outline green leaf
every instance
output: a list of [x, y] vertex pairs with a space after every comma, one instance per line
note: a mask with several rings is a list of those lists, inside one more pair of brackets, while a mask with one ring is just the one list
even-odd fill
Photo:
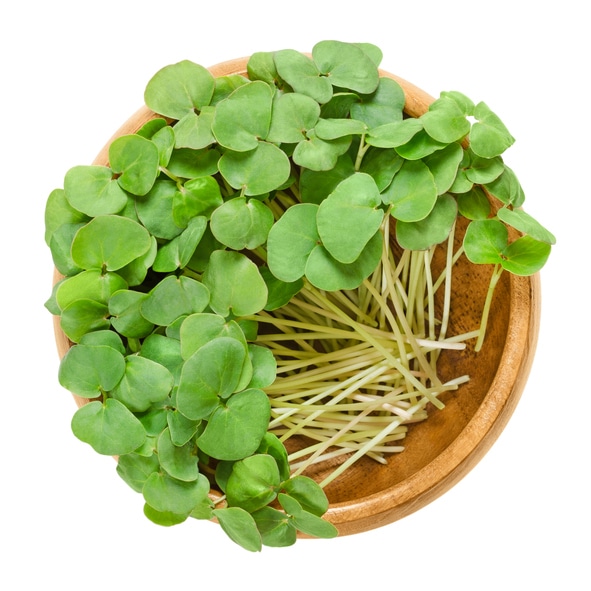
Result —
[[169, 430], [172, 443], [177, 446], [182, 446], [189, 442], [197, 433], [202, 421], [189, 419], [177, 410], [169, 410], [167, 413], [167, 423]]
[[209, 104], [214, 90], [214, 79], [210, 72], [205, 68], [188, 60], [184, 60], [177, 63], [166, 66], [158, 71], [149, 81], [144, 92], [144, 99], [148, 107], [157, 113], [175, 119], [180, 119], [189, 112]]
[[276, 491], [280, 483], [280, 477], [276, 462], [271, 456], [263, 454], [256, 454], [234, 463], [231, 474], [228, 479], [226, 489], [226, 496], [229, 506], [238, 506], [251, 513], [267, 505], [276, 498]]
[[493, 158], [500, 155], [509, 147], [513, 144], [515, 140], [501, 120], [483, 101], [475, 105], [474, 116], [478, 121], [472, 127], [470, 134], [470, 147], [474, 153], [483, 158]]
[[250, 81], [256, 79], [237, 74], [231, 74], [224, 76], [215, 77], [215, 86], [214, 93], [210, 105], [215, 106], [220, 102], [226, 98], [235, 90], [241, 86], [249, 83]]
[[470, 157], [470, 164], [464, 171], [466, 176], [472, 183], [481, 184], [491, 183], [503, 173], [504, 169], [504, 165], [502, 160], [500, 157], [490, 158], [483, 158], [471, 152]]
[[485, 188], [494, 196], [506, 205], [511, 205], [515, 208], [521, 207], [525, 199], [524, 192], [518, 179], [513, 170], [504, 164], [504, 170], [498, 177], [491, 182], [485, 184]]
[[300, 166], [304, 168], [308, 168], [315, 171], [326, 171], [334, 168], [339, 158], [348, 150], [351, 143], [351, 138], [347, 136], [331, 140], [324, 140], [318, 137], [315, 131], [311, 130], [307, 135], [307, 139], [298, 143], [292, 155], [293, 161]]
[[177, 277], [171, 275], [166, 277], [149, 292], [148, 296], [141, 306], [141, 313], [148, 321], [160, 326], [168, 326], [182, 316], [203, 311], [209, 302], [209, 291], [206, 286], [195, 280], [185, 276]]
[[275, 94], [269, 132], [267, 136], [267, 140], [274, 143], [296, 143], [305, 139], [307, 130], [314, 128], [320, 116], [320, 106], [315, 100], [303, 94], [295, 93]]
[[432, 174], [427, 166], [422, 161], [406, 161], [402, 166], [390, 185], [382, 194], [383, 202], [391, 205], [391, 213], [394, 218], [406, 222], [414, 222], [425, 218], [432, 210], [437, 200], [437, 188]]
[[329, 509], [329, 503], [325, 493], [318, 483], [306, 476], [300, 475], [291, 478], [282, 484], [283, 491], [298, 501], [303, 509], [319, 517], [321, 517]]
[[308, 258], [311, 253], [320, 241], [316, 221], [318, 205], [305, 203], [295, 205], [289, 208], [270, 230], [267, 241], [268, 259], [267, 263], [272, 274], [283, 282], [292, 282], [298, 280], [304, 275]]
[[160, 167], [166, 167], [170, 160], [175, 143], [175, 136], [172, 127], [165, 125], [150, 138], [158, 150]]
[[276, 278], [267, 267], [258, 267], [261, 274], [267, 286], [268, 292], [268, 298], [264, 310], [271, 311], [280, 308], [289, 302], [293, 296], [297, 294], [303, 287], [303, 282], [301, 278], [291, 282], [286, 282]]
[[271, 507], [263, 507], [252, 514], [262, 539], [264, 545], [270, 547], [285, 547], [293, 545], [297, 539], [297, 531], [290, 518], [283, 512]]
[[336, 187], [341, 181], [354, 174], [355, 170], [353, 162], [348, 154], [343, 154], [337, 160], [335, 165], [332, 169], [325, 171], [316, 171], [305, 168], [301, 170], [299, 185], [301, 201], [305, 203], [309, 203], [320, 204]]
[[211, 230], [216, 239], [223, 244], [235, 250], [253, 249], [263, 244], [267, 239], [268, 233], [274, 221], [273, 213], [267, 206], [257, 199], [248, 200], [244, 197], [237, 197], [227, 201], [213, 212], [211, 219]]
[[66, 198], [64, 189], [55, 189], [49, 194], [45, 207], [44, 219], [45, 225], [45, 243], [50, 246], [52, 235], [62, 226], [66, 224], [72, 226], [79, 224], [85, 224], [88, 220], [88, 216], [73, 208]]
[[511, 209], [504, 207], [497, 210], [497, 217], [502, 221], [515, 228], [519, 231], [530, 236], [538, 241], [545, 242], [551, 245], [555, 244], [556, 240], [555, 236], [530, 215], [521, 209]]
[[312, 284], [320, 289], [331, 291], [350, 289], [356, 289], [375, 269], [381, 257], [383, 237], [381, 232], [376, 232], [367, 244], [356, 261], [348, 264], [340, 262], [333, 258], [327, 250], [321, 245], [316, 246], [312, 251], [306, 263], [305, 273], [307, 278]]
[[153, 473], [158, 471], [160, 466], [157, 455], [145, 456], [139, 455], [135, 452], [119, 456], [116, 470], [120, 477], [136, 492], [141, 493], [144, 485], [149, 476]]
[[278, 497], [281, 505], [288, 515], [292, 517], [293, 523], [297, 529], [306, 534], [314, 537], [325, 538], [332, 538], [337, 537], [338, 531], [334, 525], [318, 516], [304, 509], [296, 499], [283, 493], [279, 493]]
[[154, 328], [154, 324], [146, 320], [141, 313], [141, 307], [148, 294], [136, 291], [123, 289], [114, 293], [108, 302], [109, 313], [111, 316], [111, 323], [114, 329], [120, 334], [129, 338], [142, 338], [148, 336]]
[[253, 373], [250, 381], [248, 385], [249, 388], [256, 388], [263, 389], [269, 386], [274, 382], [276, 377], [277, 363], [272, 351], [266, 347], [254, 344], [248, 344], [248, 351], [253, 369]]
[[79, 223], [77, 224], [64, 224], [60, 226], [52, 233], [49, 244], [53, 261], [55, 266], [60, 273], [65, 276], [74, 275], [82, 270], [80, 267], [73, 262], [71, 254], [71, 245], [75, 235], [79, 229], [85, 225], [85, 223]]
[[125, 355], [126, 351], [125, 347], [121, 338], [117, 333], [111, 330], [100, 330], [91, 332], [83, 336], [80, 340], [80, 345], [104, 345], [112, 348], [118, 351], [123, 355]]
[[352, 119], [340, 118], [332, 118], [328, 119], [324, 118], [319, 120], [314, 129], [318, 138], [325, 140], [334, 140], [351, 135], [362, 135], [367, 131], [367, 127], [363, 122]]
[[195, 150], [186, 148], [182, 148], [173, 150], [168, 166], [168, 171], [174, 175], [186, 179], [195, 179], [215, 175], [218, 171], [218, 161], [220, 157], [219, 150], [212, 148], [207, 148], [199, 150]]
[[403, 120], [403, 111], [405, 103], [405, 94], [398, 82], [390, 78], [381, 77], [377, 89], [369, 95], [360, 97], [360, 101], [351, 105], [350, 113], [352, 118], [363, 122], [371, 129], [392, 122]]
[[253, 518], [248, 512], [238, 507], [229, 507], [213, 510], [213, 515], [219, 522], [222, 529], [228, 536], [233, 541], [248, 551], [256, 552], [261, 550], [262, 546], [261, 538]]
[[151, 190], [143, 197], [136, 199], [136, 210], [138, 218], [145, 227], [154, 237], [166, 240], [170, 240], [177, 236], [181, 233], [183, 226], [177, 225], [173, 213], [174, 202], [177, 191], [177, 183], [169, 180], [157, 180]]
[[284, 49], [275, 52], [273, 57], [277, 71], [280, 77], [288, 83], [295, 92], [301, 93], [310, 97], [320, 104], [326, 103], [331, 99], [333, 91], [331, 82], [326, 76], [322, 76], [318, 68], [312, 59], [295, 50], [289, 49]]
[[356, 45], [339, 41], [329, 40], [319, 42], [312, 48], [312, 57], [319, 71], [326, 76], [333, 86], [349, 89], [364, 94], [375, 92], [379, 82], [379, 76], [377, 67], [368, 54]]
[[279, 438], [274, 433], [267, 431], [263, 437], [259, 446], [256, 451], [257, 454], [266, 454], [273, 457], [277, 465], [281, 482], [286, 481], [290, 475], [290, 468], [288, 456], [285, 446]]
[[273, 88], [261, 81], [253, 81], [239, 87], [229, 96], [217, 105], [212, 125], [212, 131], [219, 144], [233, 151], [243, 152], [255, 149], [261, 139], [266, 139], [270, 127], [273, 98]]
[[173, 272], [186, 266], [191, 259], [204, 233], [207, 226], [207, 219], [203, 216], [198, 216], [191, 219], [181, 234], [159, 248], [152, 266], [153, 270], [157, 272]]
[[71, 207], [82, 213], [92, 217], [118, 213], [125, 207], [128, 197], [115, 178], [110, 168], [96, 165], [81, 165], [74, 167], [67, 171], [64, 180], [64, 189], [66, 198]]
[[157, 254], [157, 240], [153, 235], [151, 238], [151, 245], [144, 255], [142, 255], [116, 271], [127, 283], [130, 287], [135, 286], [140, 286], [146, 278], [149, 270]]
[[373, 178], [365, 173], [356, 173], [340, 183], [330, 195], [320, 204], [317, 215], [317, 226], [319, 235], [326, 250], [337, 260], [342, 263], [352, 263], [358, 258], [369, 241], [378, 230], [382, 222], [385, 213], [379, 208], [381, 201], [380, 192]]
[[150, 475], [143, 486], [143, 495], [147, 503], [159, 512], [179, 514], [188, 514], [198, 505], [206, 501], [210, 489], [209, 482], [205, 476], [201, 475], [195, 480], [187, 482], [176, 479], [163, 472], [155, 472]]
[[248, 59], [247, 66], [248, 78], [251, 80], [261, 80], [270, 84], [275, 84], [278, 77], [278, 75], [273, 58], [273, 52], [262, 51], [253, 53]]
[[58, 374], [58, 378], [61, 385], [73, 393], [86, 398], [95, 398], [113, 389], [125, 374], [125, 360], [123, 355], [114, 348], [107, 346], [95, 346], [78, 344], [70, 348], [61, 360]]
[[523, 236], [510, 244], [504, 249], [501, 264], [504, 269], [516, 275], [528, 276], [538, 272], [545, 264], [549, 256], [551, 249], [551, 244], [537, 240], [530, 236]]
[[108, 308], [105, 304], [89, 299], [80, 299], [71, 303], [61, 311], [60, 326], [63, 331], [70, 340], [77, 344], [88, 332], [108, 329], [110, 325], [108, 317]]
[[263, 195], [280, 187], [288, 180], [291, 170], [291, 164], [286, 154], [279, 148], [273, 144], [261, 141], [254, 150], [246, 152], [226, 151], [218, 162], [220, 173], [233, 188], [242, 190], [245, 196]]
[[170, 431], [167, 427], [162, 432], [158, 438], [157, 445], [157, 452], [161, 467], [172, 477], [182, 481], [189, 482], [195, 481], [199, 476], [198, 462], [195, 444], [187, 443], [182, 446], [177, 446], [172, 440]]
[[245, 350], [247, 345], [246, 339], [244, 334], [238, 323], [234, 320], [226, 320], [225, 317], [207, 312], [191, 314], [184, 319], [180, 328], [181, 352], [184, 358], [187, 359], [193, 355], [196, 351], [218, 337], [228, 337], [233, 338], [242, 344]]
[[170, 371], [160, 364], [147, 358], [135, 355], [125, 357], [125, 372], [122, 378], [115, 387], [111, 390], [110, 395], [121, 402], [133, 412], [142, 412], [148, 410], [152, 404], [166, 399], [171, 391], [174, 383], [173, 377]]
[[185, 228], [193, 217], [200, 216], [204, 216], [209, 219], [214, 210], [223, 203], [220, 188], [214, 177], [210, 176], [196, 179], [187, 182], [174, 193], [172, 211], [174, 223], [180, 228]]
[[197, 443], [200, 449], [209, 456], [222, 460], [239, 460], [253, 454], [258, 448], [267, 429], [270, 417], [270, 403], [264, 391], [256, 389], [248, 389], [231, 396], [224, 404], [217, 407], [210, 417], [203, 433], [198, 439]]
[[463, 150], [459, 143], [451, 143], [450, 145], [426, 157], [424, 161], [433, 175], [438, 195], [441, 195], [450, 190], [456, 178], [459, 166], [463, 159]]
[[396, 152], [394, 149], [390, 149], [370, 148], [366, 153], [362, 161], [359, 171], [369, 174], [374, 180], [380, 192], [384, 191], [391, 183], [395, 175], [400, 169], [404, 161]]
[[184, 360], [181, 355], [181, 348], [178, 340], [159, 334], [151, 334], [143, 340], [140, 351], [140, 355], [157, 362], [164, 366], [172, 373], [175, 378], [175, 383], [178, 383]]
[[485, 220], [477, 220], [471, 221], [467, 228], [463, 242], [466, 256], [472, 262], [478, 264], [498, 264], [502, 262], [501, 255], [507, 246], [508, 240], [508, 234], [506, 226], [498, 220], [490, 219]]
[[205, 148], [216, 142], [212, 131], [212, 127], [215, 111], [214, 107], [207, 106], [202, 109], [200, 114], [190, 111], [177, 122], [174, 127], [174, 148], [189, 148], [197, 150]]
[[105, 304], [116, 291], [127, 288], [127, 285], [123, 278], [116, 273], [109, 272], [103, 273], [97, 269], [91, 269], [66, 278], [60, 283], [56, 293], [56, 300], [59, 307], [63, 309], [76, 300], [84, 299], [88, 299]]
[[142, 226], [131, 219], [114, 215], [97, 216], [87, 224], [78, 230], [72, 243], [72, 260], [83, 269], [95, 269], [111, 271], [116, 271], [146, 253], [150, 248], [152, 244], [149, 232]]
[[135, 195], [141, 196], [146, 194], [152, 187], [159, 172], [160, 157], [157, 146], [151, 141], [138, 135], [134, 134], [119, 137], [112, 142], [109, 148], [109, 160], [111, 168], [118, 176], [117, 181], [123, 189]]
[[460, 140], [467, 136], [471, 129], [471, 125], [464, 113], [456, 101], [448, 97], [441, 97], [433, 102], [429, 107], [428, 111], [421, 116], [425, 130], [431, 137], [437, 141], [449, 144]]
[[236, 316], [244, 316], [254, 314], [262, 310], [267, 303], [267, 287], [255, 263], [239, 252], [217, 250], [211, 254], [210, 261], [203, 275], [203, 283], [209, 290], [211, 294], [210, 306], [214, 312], [225, 317], [231, 313]]
[[461, 215], [471, 220], [481, 219], [483, 220], [489, 218], [491, 211], [491, 203], [482, 189], [475, 185], [470, 191], [458, 195], [457, 198], [458, 210]]
[[[382, 148], [396, 148], [408, 145], [411, 141], [423, 128], [423, 123], [421, 119], [409, 118], [408, 119], [398, 120], [391, 122], [387, 122], [371, 129], [366, 136], [366, 143], [372, 146]], [[423, 157], [422, 152], [420, 156], [407, 159], [418, 159]]]
[[138, 419], [120, 402], [114, 399], [107, 398], [104, 403], [97, 401], [90, 402], [77, 410], [72, 419], [72, 430], [75, 436], [82, 441], [91, 445], [97, 453], [105, 455], [123, 455], [132, 452], [141, 446], [146, 439], [146, 431]]
[[435, 245], [441, 243], [446, 240], [456, 220], [457, 214], [457, 204], [453, 197], [448, 194], [444, 194], [438, 198], [434, 207], [427, 217], [422, 220], [414, 222], [404, 222], [399, 220], [396, 224], [396, 237], [398, 242], [403, 248], [411, 250], [426, 250]]
[[[445, 148], [447, 144], [431, 138], [424, 129], [416, 130], [410, 141], [395, 147], [398, 154], [407, 160], [419, 160], [428, 156], [441, 149]], [[417, 125], [408, 123], [407, 125], [412, 126]], [[414, 119], [408, 119], [404, 121], [411, 121]], [[420, 125], [422, 126], [422, 122], [419, 118]]]
[[157, 525], [165, 526], [166, 527], [180, 524], [187, 520], [190, 514], [190, 512], [179, 514], [171, 512], [161, 512], [156, 510], [145, 502], [144, 509], [144, 514], [149, 520]]
[[244, 346], [236, 339], [229, 337], [217, 337], [201, 347], [187, 359], [183, 367], [176, 397], [177, 409], [189, 419], [196, 420], [207, 418], [220, 405], [220, 398], [227, 398], [237, 389], [242, 373], [245, 360], [247, 354]]

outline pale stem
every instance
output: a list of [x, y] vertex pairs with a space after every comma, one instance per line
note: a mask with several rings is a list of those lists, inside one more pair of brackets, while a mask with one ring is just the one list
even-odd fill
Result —
[[478, 338], [475, 347], [476, 352], [480, 351], [485, 337], [490, 309], [495, 288], [501, 275], [502, 275], [503, 269], [498, 263], [492, 273], [483, 309]]

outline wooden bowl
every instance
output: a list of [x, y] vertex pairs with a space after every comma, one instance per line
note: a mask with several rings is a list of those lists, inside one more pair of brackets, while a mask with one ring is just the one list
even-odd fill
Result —
[[[520, 398], [530, 370], [537, 342], [540, 312], [540, 276], [520, 277], [504, 273], [497, 286], [490, 314], [485, 345], [479, 353], [474, 352], [472, 343], [465, 351], [446, 351], [441, 355], [438, 366], [443, 381], [458, 375], [469, 374], [470, 381], [455, 392], [444, 397], [444, 410], [433, 410], [427, 420], [411, 426], [404, 441], [405, 451], [392, 455], [386, 466], [369, 459], [361, 459], [325, 489], [331, 505], [325, 517], [337, 527], [340, 535], [354, 534], [391, 523], [416, 511], [445, 493], [472, 469], [492, 446], [508, 422]], [[463, 257], [454, 270], [452, 310], [448, 334], [463, 333], [477, 329], [492, 269], [490, 265], [472, 265]], [[406, 95], [405, 111], [411, 116], [420, 116], [434, 99], [416, 86], [385, 71], [380, 74], [393, 78], [402, 86]], [[94, 164], [108, 165], [108, 146], [117, 137], [135, 132], [156, 114], [143, 106], [118, 130], [96, 157]], [[246, 75], [247, 57], [219, 64], [209, 69], [215, 76], [234, 74]], [[54, 323], [58, 351], [61, 358], [71, 345], [61, 329], [57, 317]], [[331, 466], [320, 465], [312, 476], [320, 480], [330, 471]], [[457, 241], [462, 239], [465, 226], [458, 220]], [[87, 400], [75, 397], [78, 405], [85, 404]], [[56, 270], [55, 280], [62, 278]]]

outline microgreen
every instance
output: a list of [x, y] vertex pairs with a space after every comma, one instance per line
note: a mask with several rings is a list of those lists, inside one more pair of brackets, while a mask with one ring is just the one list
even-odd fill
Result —
[[[494, 289], [502, 273], [536, 274], [547, 260], [556, 237], [522, 208], [526, 196], [516, 175], [502, 157], [515, 140], [491, 108], [456, 91], [442, 92], [421, 117], [407, 116], [403, 87], [392, 78], [380, 75], [381, 50], [373, 44], [320, 41], [308, 56], [292, 49], [256, 53], [247, 61], [247, 76], [233, 74], [215, 79], [205, 67], [186, 60], [162, 68], [148, 81], [143, 98], [155, 116], [136, 131], [110, 142], [108, 164], [74, 166], [65, 174], [63, 187], [50, 192], [45, 209], [45, 239], [61, 277], [46, 304], [72, 344], [58, 368], [60, 385], [88, 401], [72, 417], [72, 432], [101, 454], [118, 456], [117, 474], [144, 499], [144, 515], [156, 524], [170, 527], [190, 519], [216, 519], [229, 538], [249, 551], [294, 544], [299, 532], [309, 536], [333, 538], [338, 531], [324, 516], [331, 506], [323, 489], [363, 455], [382, 463], [399, 451], [410, 423], [426, 419], [430, 408], [443, 408], [445, 396], [462, 386], [468, 375], [441, 381], [436, 362], [445, 349], [482, 348]], [[492, 268], [479, 330], [449, 336], [453, 268], [460, 257]], [[305, 475], [312, 464], [343, 457], [321, 483]], [[457, 218], [468, 226], [459, 249], [454, 249]], [[443, 272], [435, 276], [431, 263], [440, 249], [446, 262]], [[297, 434], [309, 442], [287, 452], [286, 442]]]

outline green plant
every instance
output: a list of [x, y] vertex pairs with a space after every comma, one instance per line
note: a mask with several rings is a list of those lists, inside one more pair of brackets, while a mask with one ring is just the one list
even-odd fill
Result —
[[[440, 394], [457, 388], [467, 376], [442, 383], [437, 374], [437, 359], [444, 348], [463, 348], [470, 338], [482, 347], [492, 293], [501, 273], [534, 274], [545, 264], [555, 237], [523, 210], [524, 193], [516, 177], [500, 156], [515, 140], [486, 103], [475, 104], [460, 92], [444, 92], [421, 118], [404, 115], [405, 94], [395, 80], [379, 75], [381, 52], [375, 45], [322, 41], [307, 56], [291, 49], [253, 54], [248, 63], [248, 77], [236, 75], [214, 78], [206, 68], [186, 60], [163, 68], [147, 84], [144, 101], [158, 115], [133, 134], [116, 138], [109, 147], [109, 166], [75, 166], [66, 173], [63, 188], [51, 192], [46, 207], [46, 241], [61, 275], [46, 305], [73, 344], [60, 363], [59, 382], [76, 395], [90, 399], [72, 418], [73, 434], [102, 454], [118, 456], [117, 473], [145, 499], [145, 515], [157, 524], [174, 525], [190, 518], [217, 519], [228, 536], [249, 550], [293, 544], [298, 530], [310, 536], [333, 537], [337, 529], [322, 518], [329, 506], [323, 488], [364, 454], [381, 462], [397, 450], [409, 423], [426, 418], [427, 404], [441, 408]], [[447, 335], [452, 269], [462, 254], [474, 263], [494, 265], [480, 331], [462, 335]], [[320, 485], [303, 473], [311, 464], [344, 453], [349, 457]], [[453, 250], [457, 216], [470, 220], [461, 248]], [[301, 434], [312, 443], [288, 453], [283, 442]], [[445, 250], [445, 268], [433, 277], [431, 263], [437, 249]], [[441, 317], [436, 317], [435, 293], [444, 292]], [[210, 496], [212, 485], [222, 494]]]

